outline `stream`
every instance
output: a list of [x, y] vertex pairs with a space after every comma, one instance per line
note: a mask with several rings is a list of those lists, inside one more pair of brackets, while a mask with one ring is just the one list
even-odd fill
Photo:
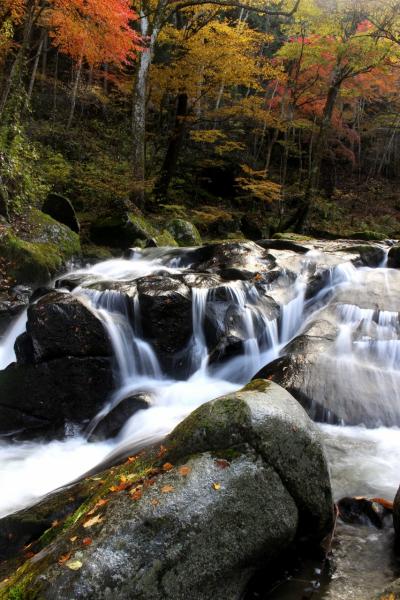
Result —
[[[370, 401], [382, 411], [382, 424], [372, 427], [327, 423], [319, 424], [329, 460], [335, 500], [347, 496], [380, 496], [392, 501], [400, 482], [400, 435], [392, 416], [393, 406], [400, 401], [400, 326], [396, 293], [400, 293], [399, 273], [386, 267], [385, 260], [378, 268], [358, 267], [348, 260], [333, 265], [316, 249], [298, 258], [284, 251], [275, 253], [283, 264], [278, 284], [272, 283], [267, 291], [280, 306], [279, 319], [271, 318], [265, 294], [249, 281], [226, 282], [214, 288], [192, 287], [192, 312], [193, 332], [187, 352], [188, 377], [175, 379], [165, 375], [152, 345], [143, 337], [141, 312], [136, 296], [129, 297], [107, 287], [109, 281], [123, 285], [152, 274], [181, 275], [190, 272], [191, 266], [184, 249], [173, 251], [150, 249], [135, 252], [128, 259], [115, 259], [82, 268], [73, 269], [57, 282], [57, 287], [63, 290], [63, 281], [77, 281], [71, 293], [80, 297], [102, 321], [112, 343], [119, 388], [110, 398], [104, 398], [104, 406], [87, 428], [86, 435], [122, 400], [139, 392], [149, 392], [152, 399], [151, 407], [136, 413], [128, 420], [116, 438], [100, 442], [88, 442], [86, 436], [69, 431], [65, 439], [48, 442], [0, 442], [0, 517], [32, 504], [45, 494], [75, 479], [110, 457], [160, 440], [191, 412], [204, 402], [241, 388], [263, 367], [278, 357], [288, 343], [328, 310], [332, 321], [339, 331], [332, 354], [322, 359], [320, 377], [312, 385], [317, 386], [319, 395], [330, 394], [333, 382], [323, 379], [333, 363], [339, 377], [332, 392], [336, 403], [347, 402], [351, 409], [352, 395], [366, 393], [365, 410], [368, 415]], [[221, 289], [240, 317], [240, 326], [247, 337], [240, 356], [210, 364], [205, 332], [206, 306]], [[17, 318], [1, 341], [0, 352], [0, 370], [15, 360], [14, 341], [25, 330], [26, 316], [25, 312]], [[306, 293], [310, 266], [321, 260], [329, 265], [329, 276], [322, 287], [310, 298]], [[364, 307], [362, 300], [377, 277], [391, 301], [382, 309]], [[296, 278], [286, 277], [288, 257], [296, 267]], [[376, 383], [381, 394], [372, 400], [366, 396]], [[373, 382], [364, 377], [366, 367]], [[345, 299], [354, 297], [354, 305]]]

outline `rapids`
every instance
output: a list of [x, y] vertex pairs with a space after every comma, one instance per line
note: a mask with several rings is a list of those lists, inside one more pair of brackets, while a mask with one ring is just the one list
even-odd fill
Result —
[[[362, 367], [367, 366], [377, 380], [382, 396], [376, 400], [390, 424], [392, 403], [400, 401], [397, 382], [400, 372], [400, 329], [397, 299], [400, 289], [399, 273], [388, 269], [385, 263], [375, 269], [354, 266], [349, 260], [329, 267], [327, 281], [315, 295], [307, 296], [309, 276], [318, 261], [325, 258], [320, 251], [313, 250], [297, 260], [297, 275], [293, 280], [283, 267], [278, 284], [271, 283], [268, 293], [281, 306], [279, 319], [271, 319], [264, 294], [252, 283], [247, 281], [224, 282], [220, 286], [240, 316], [240, 326], [246, 334], [242, 354], [222, 363], [209, 364], [204, 325], [207, 305], [216, 289], [192, 288], [192, 311], [193, 331], [188, 350], [189, 373], [185, 380], [172, 379], [164, 374], [154, 349], [143, 337], [140, 309], [137, 297], [130, 298], [107, 288], [107, 282], [129, 282], [154, 273], [183, 274], [191, 267], [185, 250], [152, 249], [134, 253], [130, 259], [111, 260], [69, 272], [65, 279], [77, 281], [72, 293], [83, 299], [103, 322], [112, 343], [119, 385], [112, 397], [104, 399], [104, 406], [88, 427], [87, 435], [105, 415], [122, 400], [138, 392], [150, 392], [153, 402], [149, 409], [140, 411], [128, 420], [117, 438], [97, 443], [76, 435], [72, 429], [63, 441], [14, 443], [0, 442], [0, 517], [33, 503], [43, 495], [73, 480], [110, 457], [160, 440], [198, 406], [209, 400], [238, 389], [248, 382], [261, 368], [278, 357], [284, 347], [335, 300], [335, 309], [329, 314], [340, 331], [329, 359], [344, 375], [336, 391], [338, 395], [348, 388], [355, 393], [365, 386]], [[395, 427], [363, 428], [321, 424], [330, 463], [335, 498], [347, 495], [377, 495], [392, 499], [400, 481], [400, 435]], [[12, 325], [0, 344], [0, 370], [15, 360], [14, 345], [16, 338], [25, 330], [26, 316], [24, 312]], [[364, 308], [363, 298], [368, 296], [375, 277], [379, 279], [390, 300], [383, 310]], [[101, 291], [94, 289], [99, 282], [104, 284]], [[354, 297], [354, 305], [348, 302], [349, 295]], [[324, 390], [324, 379], [317, 383]]]

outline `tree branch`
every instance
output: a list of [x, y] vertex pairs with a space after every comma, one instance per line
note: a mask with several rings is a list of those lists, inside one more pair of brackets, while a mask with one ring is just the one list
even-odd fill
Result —
[[292, 10], [286, 11], [273, 10], [249, 5], [248, 3], [232, 0], [178, 0], [169, 4], [169, 6], [173, 5], [173, 12], [186, 8], [210, 4], [219, 6], [225, 8], [238, 8], [260, 13], [265, 15], [274, 16], [279, 16], [288, 18], [294, 15], [298, 8], [301, 0], [296, 0], [295, 4]]

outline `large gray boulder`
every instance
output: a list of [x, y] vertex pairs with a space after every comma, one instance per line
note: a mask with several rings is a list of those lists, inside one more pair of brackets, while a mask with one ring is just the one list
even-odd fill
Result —
[[[268, 568], [269, 561], [278, 557], [300, 537], [316, 547], [332, 529], [333, 505], [328, 471], [319, 433], [304, 411], [289, 394], [274, 384], [260, 380], [238, 392], [203, 405], [178, 426], [165, 442], [165, 448], [151, 450], [102, 475], [88, 480], [93, 492], [66, 522], [59, 524], [52, 541], [0, 586], [0, 595], [16, 588], [44, 599], [124, 599], [139, 598], [143, 600], [235, 600], [241, 597], [251, 576], [258, 567]], [[64, 494], [74, 495], [69, 488]], [[10, 568], [16, 568], [11, 558]], [[41, 520], [46, 520], [41, 509]]]

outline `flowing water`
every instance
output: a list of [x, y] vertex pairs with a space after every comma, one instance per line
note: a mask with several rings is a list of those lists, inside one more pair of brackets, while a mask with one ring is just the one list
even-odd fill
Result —
[[[48, 492], [76, 478], [114, 453], [160, 440], [193, 410], [204, 402], [240, 388], [261, 368], [279, 356], [284, 346], [314, 319], [329, 309], [329, 318], [338, 330], [336, 341], [323, 360], [328, 361], [317, 382], [323, 395], [325, 373], [336, 372], [335, 396], [365, 393], [366, 385], [379, 390], [380, 397], [367, 401], [378, 403], [385, 426], [373, 428], [320, 425], [331, 465], [335, 498], [345, 495], [377, 495], [392, 499], [400, 480], [400, 439], [393, 407], [400, 404], [398, 379], [400, 375], [400, 327], [396, 294], [400, 294], [399, 274], [383, 266], [376, 269], [356, 268], [348, 261], [331, 267], [326, 283], [311, 299], [307, 299], [307, 279], [310, 269], [320, 257], [320, 253], [311, 252], [300, 261], [296, 279], [282, 277], [280, 284], [263, 292], [253, 283], [239, 281], [219, 284], [229, 304], [234, 308], [245, 338], [241, 355], [210, 366], [205, 331], [206, 310], [216, 293], [215, 288], [197, 287], [192, 288], [192, 310], [193, 332], [187, 351], [189, 373], [186, 380], [174, 380], [164, 374], [154, 349], [143, 336], [141, 314], [137, 295], [129, 296], [107, 288], [107, 282], [131, 283], [141, 277], [160, 272], [175, 275], [185, 273], [191, 267], [184, 252], [154, 250], [136, 254], [130, 259], [111, 260], [69, 273], [68, 278], [77, 282], [73, 292], [85, 301], [103, 322], [112, 343], [119, 382], [118, 389], [112, 397], [104, 399], [104, 406], [89, 426], [87, 434], [123, 399], [139, 392], [150, 392], [152, 399], [152, 406], [135, 414], [128, 420], [117, 438], [98, 443], [89, 443], [86, 437], [70, 435], [63, 441], [36, 443], [0, 444], [0, 487], [8, 491], [0, 496], [0, 517], [31, 503]], [[24, 313], [14, 322], [0, 347], [0, 369], [15, 361], [14, 347], [15, 338], [25, 330], [26, 317]], [[370, 298], [376, 277], [386, 296], [381, 308], [365, 308], [364, 300]], [[271, 316], [269, 292], [280, 305], [280, 317]]]

